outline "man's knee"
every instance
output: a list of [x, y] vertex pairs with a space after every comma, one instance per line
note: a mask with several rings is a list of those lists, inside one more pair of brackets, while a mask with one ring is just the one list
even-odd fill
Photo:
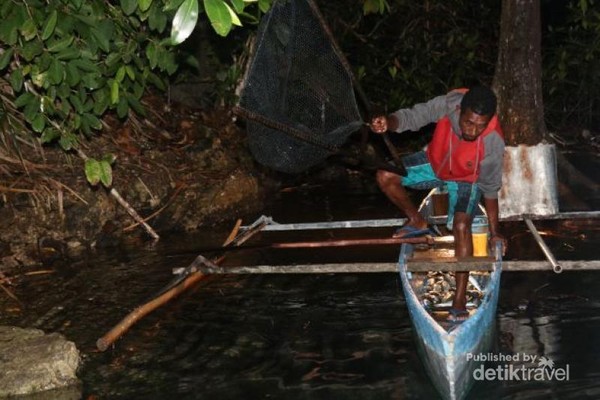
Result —
[[452, 228], [454, 234], [457, 235], [465, 236], [469, 231], [470, 233], [470, 219], [467, 217], [463, 218], [455, 216]]
[[401, 179], [400, 181], [400, 176], [396, 174], [389, 171], [383, 170], [378, 170], [376, 174], [376, 180], [380, 188], [386, 188], [395, 185], [400, 185]]

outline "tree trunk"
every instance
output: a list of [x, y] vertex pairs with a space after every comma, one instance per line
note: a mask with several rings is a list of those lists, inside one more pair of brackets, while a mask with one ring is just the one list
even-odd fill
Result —
[[502, 7], [499, 50], [493, 86], [498, 98], [498, 113], [508, 146], [505, 153], [502, 189], [499, 196], [501, 216], [524, 215], [528, 214], [545, 215], [557, 213], [559, 209], [558, 204], [555, 149], [553, 145], [542, 143], [547, 133], [544, 117], [541, 77], [541, 37], [540, 0], [503, 0]]
[[533, 145], [540, 143], [545, 138], [547, 131], [544, 119], [541, 79], [541, 35], [540, 0], [503, 0], [501, 20], [499, 51], [493, 86], [498, 98], [498, 112], [507, 144], [512, 145], [524, 144]]

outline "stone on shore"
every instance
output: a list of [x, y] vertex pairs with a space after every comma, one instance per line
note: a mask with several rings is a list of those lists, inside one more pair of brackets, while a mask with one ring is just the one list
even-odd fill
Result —
[[33, 329], [25, 329], [9, 326], [0, 326], [0, 397], [49, 393], [54, 393], [52, 398], [70, 398], [60, 394], [60, 388], [70, 388], [66, 393], [80, 394], [80, 390], [73, 392], [72, 388], [81, 386], [76, 374], [80, 359], [79, 352], [74, 343], [67, 340], [60, 334], [56, 333], [46, 334], [41, 330]]

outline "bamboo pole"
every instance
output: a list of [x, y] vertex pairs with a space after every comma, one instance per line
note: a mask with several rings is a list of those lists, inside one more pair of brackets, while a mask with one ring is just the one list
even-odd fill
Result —
[[562, 273], [562, 267], [558, 263], [553, 254], [539, 233], [537, 229], [533, 223], [529, 218], [525, 218], [525, 222], [537, 243], [540, 248], [550, 263], [554, 272], [557, 273]]
[[[398, 273], [398, 263], [328, 263], [326, 264], [271, 265], [233, 266], [224, 267], [218, 266], [202, 265], [199, 271], [205, 274], [317, 274], [344, 273]], [[427, 260], [409, 261], [408, 270], [412, 272], [435, 271], [482, 271], [491, 270], [492, 258], [482, 258], [485, 260], [453, 260], [449, 262], [432, 259]], [[502, 270], [506, 272], [523, 272], [550, 271], [550, 264], [546, 261], [524, 261], [502, 261]], [[600, 260], [565, 260], [560, 262], [564, 271], [600, 270]]]
[[[342, 229], [374, 228], [393, 227], [403, 226], [408, 220], [404, 218], [373, 219], [369, 220], [346, 220], [323, 222], [285, 223], [279, 223], [275, 221], [270, 217], [262, 216], [270, 222], [264, 229], [264, 231], [282, 231], [305, 230]], [[521, 221], [525, 219], [544, 221], [547, 220], [590, 219], [600, 218], [600, 211], [588, 211], [586, 212], [565, 212], [549, 215], [527, 215], [504, 217], [500, 217], [500, 222], [515, 221]], [[432, 216], [427, 218], [429, 224], [444, 224], [448, 221], [446, 216]], [[245, 226], [241, 226], [242, 231], [248, 228]]]

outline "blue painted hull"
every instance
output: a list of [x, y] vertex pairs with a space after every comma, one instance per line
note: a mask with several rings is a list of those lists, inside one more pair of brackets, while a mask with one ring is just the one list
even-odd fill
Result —
[[461, 399], [465, 397], [473, 383], [473, 371], [481, 364], [468, 359], [469, 354], [473, 355], [484, 354], [490, 351], [493, 339], [495, 326], [495, 317], [499, 292], [501, 269], [501, 258], [497, 259], [493, 270], [482, 287], [484, 294], [482, 302], [469, 319], [448, 331], [437, 322], [423, 306], [416, 292], [414, 274], [407, 271], [407, 261], [411, 258], [414, 247], [409, 244], [402, 244], [399, 260], [399, 272], [406, 301], [423, 361], [430, 378], [444, 399]]

